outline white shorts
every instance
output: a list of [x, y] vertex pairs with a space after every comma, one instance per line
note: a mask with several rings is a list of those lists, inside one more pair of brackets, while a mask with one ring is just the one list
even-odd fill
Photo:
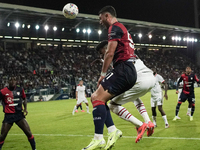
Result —
[[135, 84], [132, 88], [118, 96], [113, 98], [111, 101], [117, 104], [122, 105], [129, 102], [133, 102], [138, 98], [146, 94], [147, 92], [151, 90], [151, 88], [155, 85], [155, 81], [156, 81], [152, 71], [149, 68], [148, 70], [140, 72], [137, 72], [137, 80]]
[[77, 103], [78, 105], [82, 103], [82, 102], [87, 103], [88, 103], [88, 100], [85, 98], [87, 97], [83, 98], [78, 98]]
[[151, 107], [155, 107], [161, 105], [163, 105], [163, 92], [159, 92], [161, 93], [154, 93], [154, 95], [151, 95]]

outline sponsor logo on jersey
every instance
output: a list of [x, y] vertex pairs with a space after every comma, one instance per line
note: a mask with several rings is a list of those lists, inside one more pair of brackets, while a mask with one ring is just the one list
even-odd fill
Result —
[[12, 98], [10, 97], [8, 97], [7, 100], [8, 103], [12, 102]]

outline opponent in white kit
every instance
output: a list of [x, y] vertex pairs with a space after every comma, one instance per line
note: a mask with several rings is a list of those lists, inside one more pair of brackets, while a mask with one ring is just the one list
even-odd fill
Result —
[[[154, 130], [154, 124], [151, 122], [147, 112], [144, 105], [142, 101], [139, 97], [140, 97], [146, 94], [155, 84], [155, 78], [152, 71], [144, 65], [143, 61], [141, 61], [137, 56], [134, 63], [137, 73], [137, 79], [135, 85], [130, 89], [124, 93], [120, 95], [113, 98], [108, 105], [111, 111], [117, 115], [121, 118], [134, 124], [137, 128], [138, 133], [137, 137], [135, 141], [136, 143], [139, 142], [143, 135], [146, 129], [147, 129], [147, 136], [151, 136], [153, 134]], [[128, 110], [122, 106], [120, 106], [124, 104], [129, 102], [133, 102], [141, 115], [144, 119], [145, 123], [144, 123], [136, 118], [131, 114], [130, 114]], [[101, 54], [104, 54], [107, 49], [107, 45], [108, 43], [107, 41], [103, 41], [97, 46], [96, 50]], [[93, 65], [96, 60], [91, 64]]]
[[82, 79], [79, 83], [79, 84], [76, 89], [76, 97], [77, 103], [74, 108], [72, 113], [74, 116], [75, 111], [76, 111], [78, 106], [83, 102], [86, 104], [87, 113], [91, 114], [90, 113], [89, 110], [89, 106], [88, 101], [86, 97], [85, 91], [86, 89], [84, 85], [83, 86], [83, 81]]
[[169, 128], [169, 126], [166, 115], [162, 107], [163, 103], [163, 94], [162, 89], [160, 84], [164, 84], [165, 89], [165, 93], [164, 96], [166, 99], [166, 100], [168, 99], [167, 92], [168, 86], [167, 84], [161, 75], [157, 74], [156, 69], [153, 69], [154, 74], [156, 79], [156, 83], [154, 87], [151, 90], [151, 100], [152, 114], [153, 122], [155, 126], [157, 126], [156, 122], [156, 118], [157, 114], [156, 113], [156, 107], [157, 105], [160, 112], [165, 123], [165, 128]]

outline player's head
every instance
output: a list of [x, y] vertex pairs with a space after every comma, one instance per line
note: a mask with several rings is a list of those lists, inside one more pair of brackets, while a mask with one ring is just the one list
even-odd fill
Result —
[[113, 23], [111, 23], [113, 18], [116, 18], [117, 16], [115, 8], [111, 6], [106, 6], [102, 8], [99, 12], [99, 20], [100, 24], [106, 27], [106, 28], [110, 28], [108, 27]]
[[102, 55], [104, 55], [107, 49], [108, 42], [109, 41], [105, 40], [103, 41], [97, 45], [96, 50]]
[[153, 73], [154, 75], [158, 73], [157, 72], [156, 68], [152, 68]]
[[190, 66], [187, 66], [186, 69], [186, 74], [190, 74], [192, 71]]
[[14, 76], [10, 77], [9, 78], [9, 82], [8, 80], [9, 86], [10, 87], [15, 87], [17, 82], [16, 77]]
[[83, 80], [80, 80], [79, 83], [80, 86], [84, 85], [83, 84]]

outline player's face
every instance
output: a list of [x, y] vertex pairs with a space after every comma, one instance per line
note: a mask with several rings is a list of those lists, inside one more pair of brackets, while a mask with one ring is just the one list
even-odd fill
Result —
[[16, 77], [10, 77], [9, 80], [9, 87], [13, 87], [16, 86]]
[[192, 71], [190, 67], [187, 67], [186, 69], [186, 73], [188, 74], [192, 73], [190, 72]]
[[107, 20], [108, 16], [108, 14], [106, 13], [102, 13], [104, 14], [99, 14], [99, 23], [108, 29], [109, 28], [109, 24]]
[[83, 81], [81, 81], [78, 83], [82, 86], [83, 85]]

